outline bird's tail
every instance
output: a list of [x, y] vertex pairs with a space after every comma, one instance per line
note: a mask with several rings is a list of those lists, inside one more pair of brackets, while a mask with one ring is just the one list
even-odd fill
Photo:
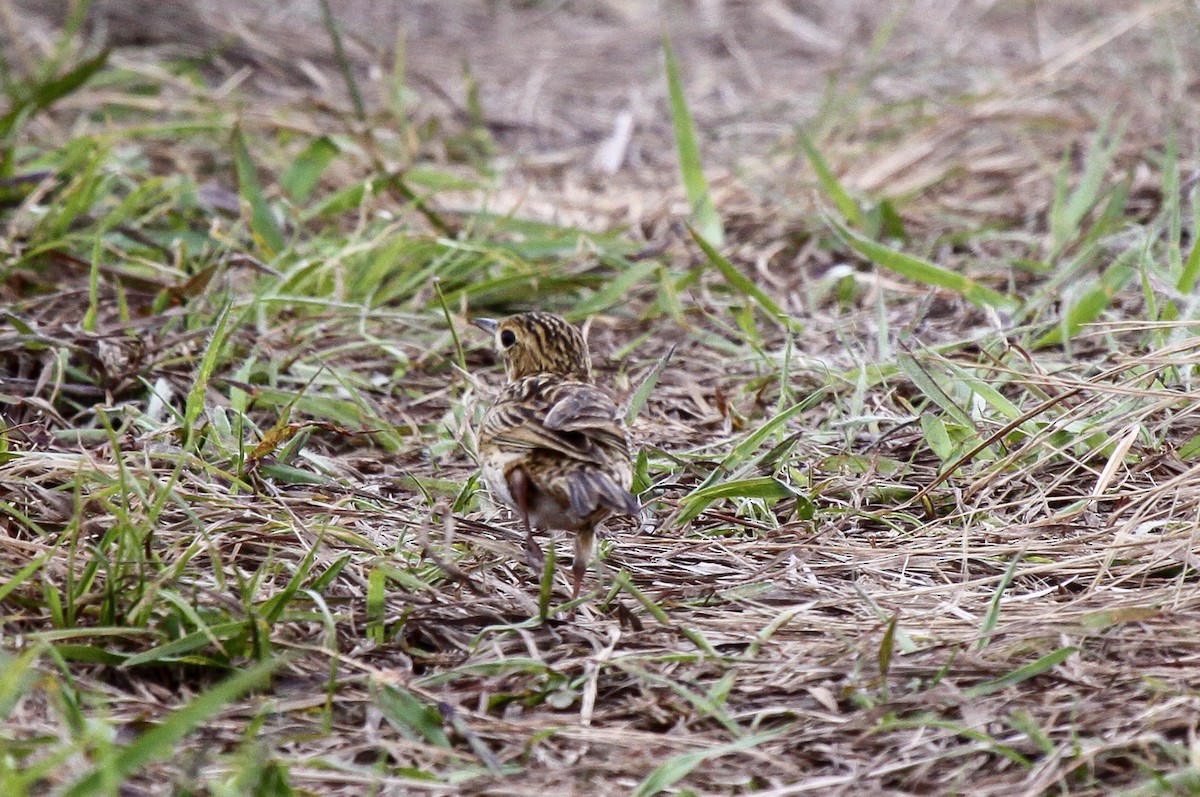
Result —
[[567, 492], [572, 511], [580, 517], [586, 517], [601, 507], [605, 507], [618, 514], [637, 516], [640, 511], [640, 505], [632, 493], [615, 482], [610, 475], [596, 469], [577, 469], [567, 477]]

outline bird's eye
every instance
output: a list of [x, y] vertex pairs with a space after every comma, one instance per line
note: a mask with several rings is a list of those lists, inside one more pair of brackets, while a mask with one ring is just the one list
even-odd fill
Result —
[[500, 343], [505, 348], [510, 348], [515, 344], [517, 339], [515, 333], [510, 330], [503, 330], [500, 335]]

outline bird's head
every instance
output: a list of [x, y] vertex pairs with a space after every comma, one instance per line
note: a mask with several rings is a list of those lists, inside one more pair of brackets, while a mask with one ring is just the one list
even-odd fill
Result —
[[504, 362], [508, 379], [512, 381], [532, 374], [547, 373], [591, 382], [591, 364], [586, 342], [576, 327], [557, 315], [541, 312], [528, 312], [510, 316], [499, 321], [484, 318], [474, 319], [473, 324], [493, 336], [496, 348]]

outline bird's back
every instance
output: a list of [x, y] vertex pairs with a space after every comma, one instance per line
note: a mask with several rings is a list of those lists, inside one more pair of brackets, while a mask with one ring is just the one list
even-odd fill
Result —
[[517, 509], [510, 487], [514, 469], [520, 469], [536, 493], [529, 509], [531, 521], [539, 527], [573, 529], [592, 526], [611, 512], [636, 515], [639, 504], [630, 492], [632, 469], [627, 434], [618, 406], [604, 391], [589, 383], [548, 374], [534, 374], [510, 382], [484, 417], [479, 437], [484, 479], [495, 496]]

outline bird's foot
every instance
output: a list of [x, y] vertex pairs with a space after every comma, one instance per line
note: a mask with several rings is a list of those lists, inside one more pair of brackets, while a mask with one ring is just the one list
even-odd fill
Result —
[[525, 561], [531, 567], [540, 572], [544, 568], [545, 560], [545, 554], [537, 544], [532, 539], [527, 539], [524, 547]]

